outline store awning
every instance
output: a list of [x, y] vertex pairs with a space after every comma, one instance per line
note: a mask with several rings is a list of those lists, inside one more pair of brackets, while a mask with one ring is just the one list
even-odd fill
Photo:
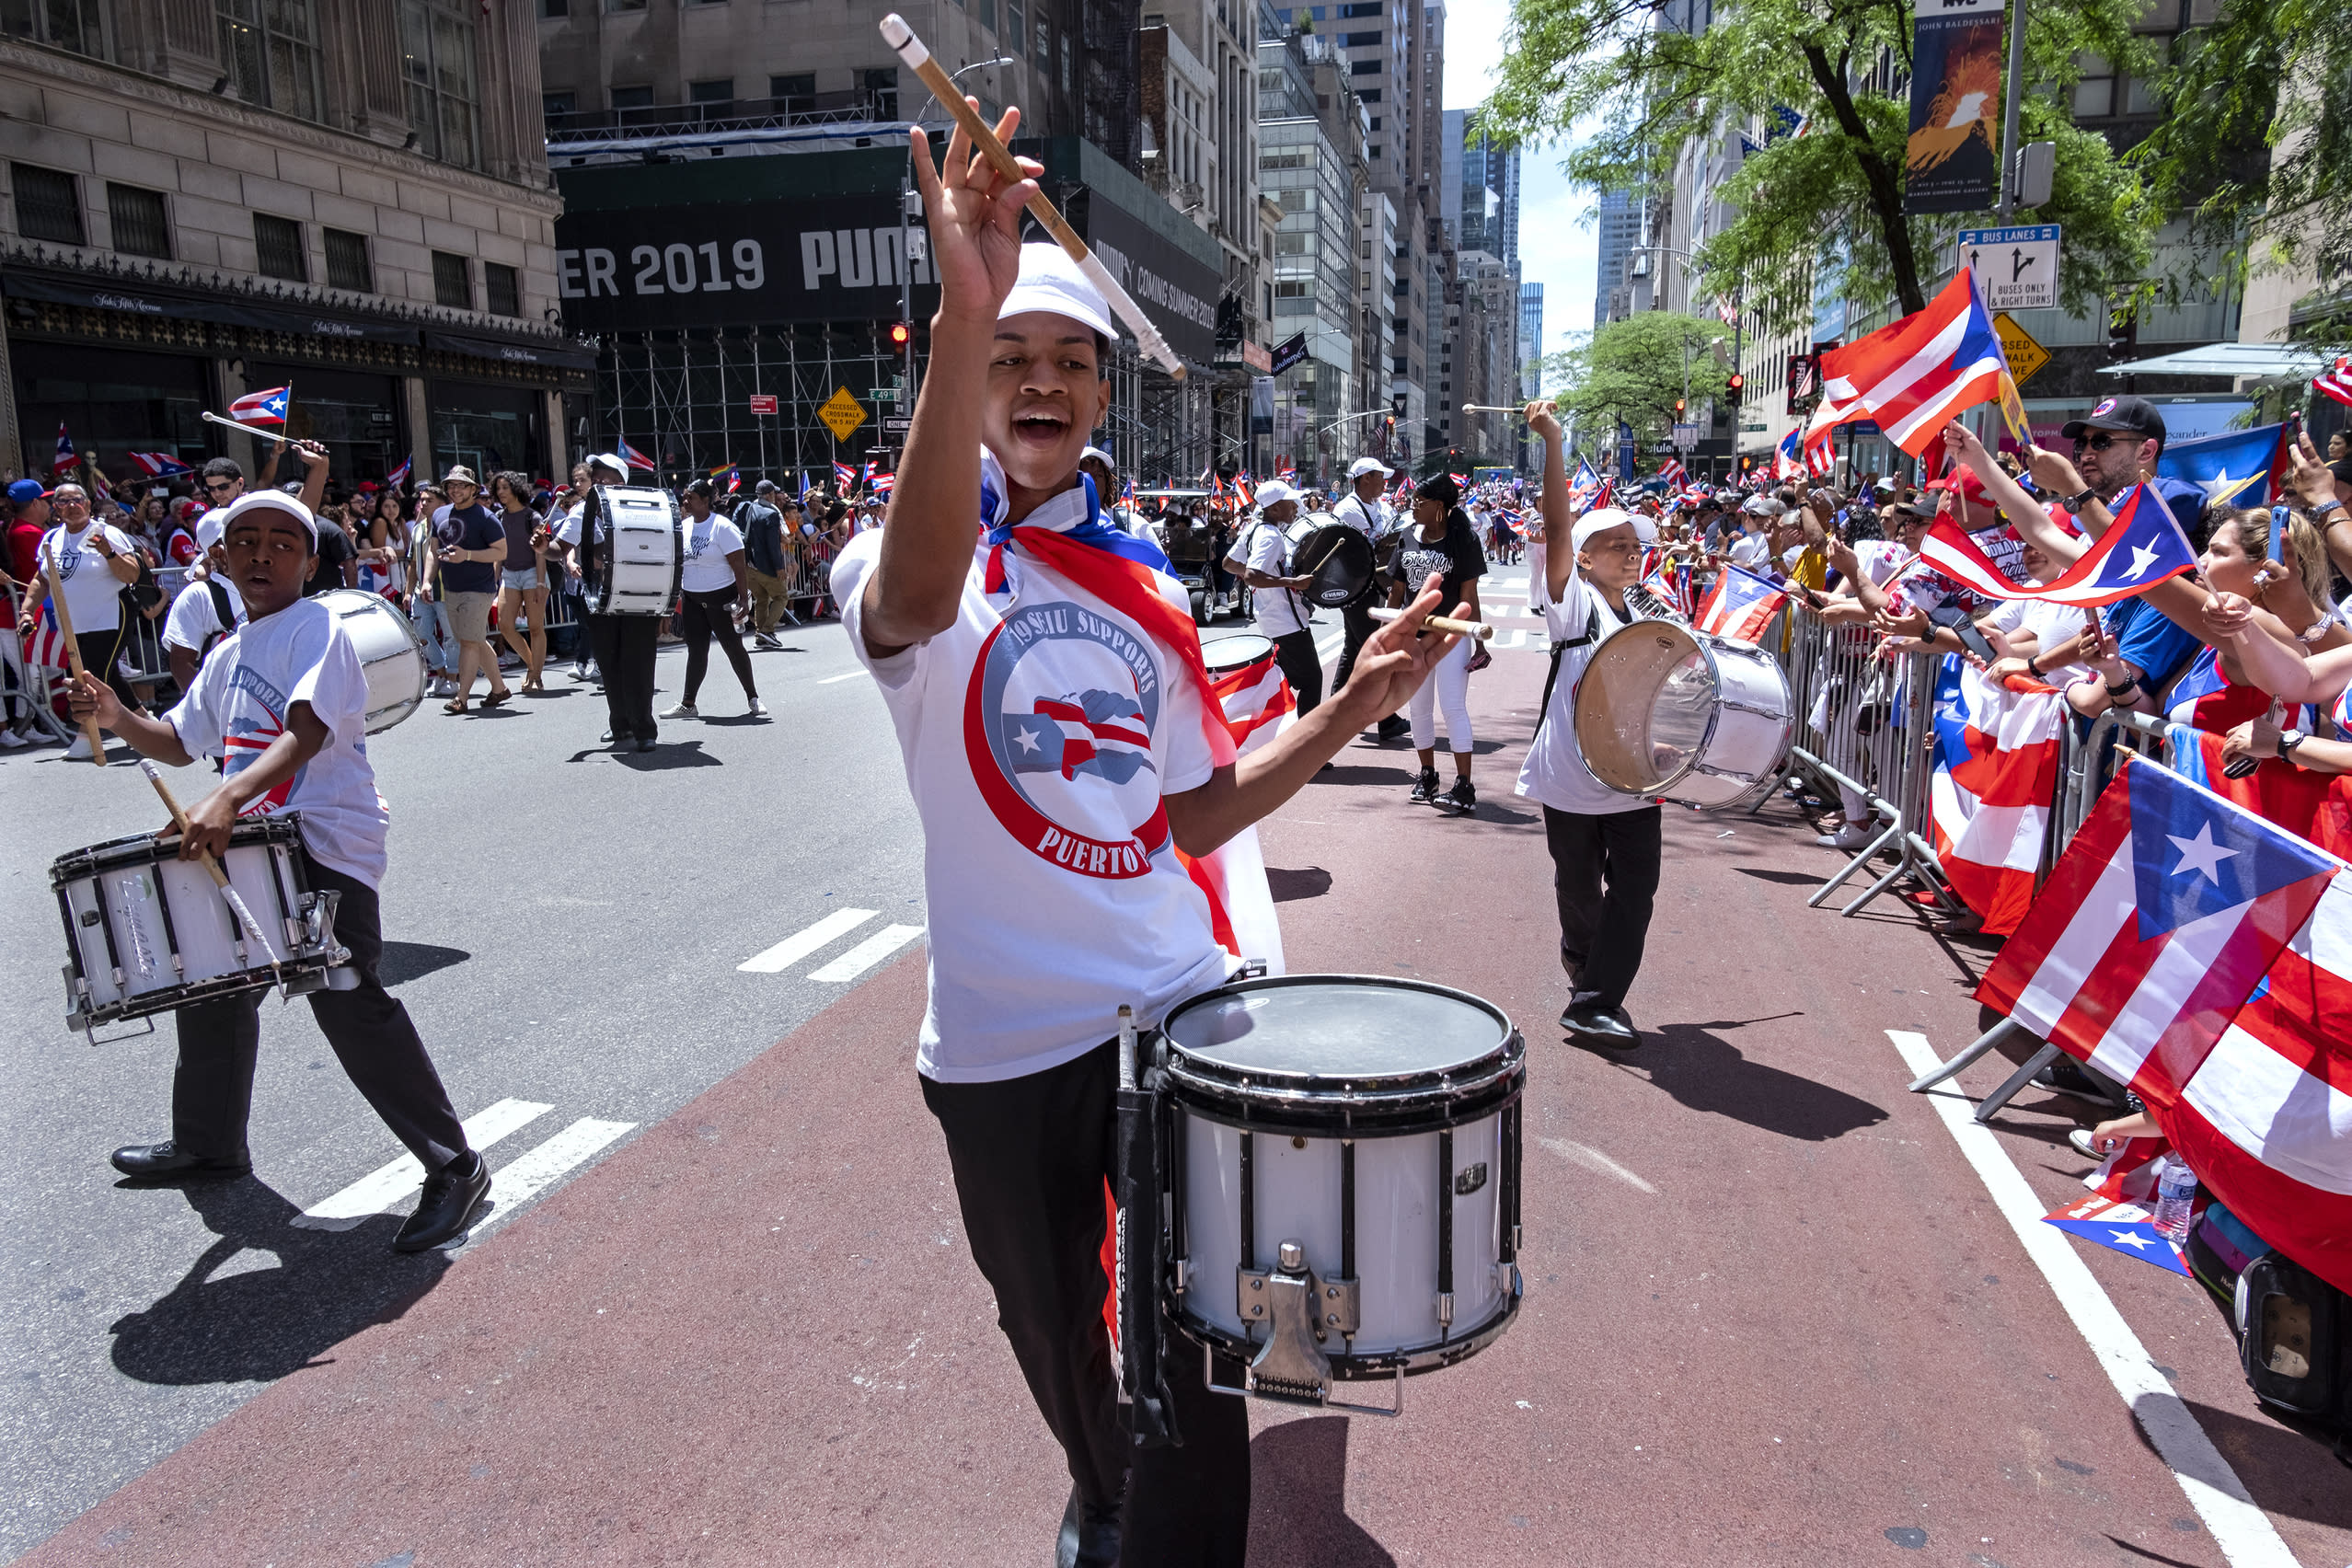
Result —
[[2128, 363], [2100, 367], [2100, 374], [2197, 375], [2284, 379], [2312, 376], [2323, 367], [2320, 356], [2282, 343], [2217, 343]]
[[420, 340], [417, 326], [306, 306], [297, 301], [260, 303], [225, 291], [202, 294], [162, 287], [141, 278], [110, 282], [11, 272], [0, 277], [0, 290], [12, 297], [160, 317], [175, 317], [289, 333], [412, 345]]
[[427, 329], [422, 336], [426, 349], [509, 363], [586, 370], [595, 370], [598, 357], [594, 350], [571, 341], [555, 344], [488, 339]]

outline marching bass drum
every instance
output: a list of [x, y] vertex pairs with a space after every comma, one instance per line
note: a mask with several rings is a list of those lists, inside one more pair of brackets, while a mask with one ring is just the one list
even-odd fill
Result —
[[361, 589], [339, 588], [317, 595], [317, 602], [328, 607], [356, 649], [364, 670], [368, 691], [365, 733], [375, 734], [398, 725], [421, 707], [428, 687], [424, 640], [406, 616], [382, 594]]
[[590, 489], [582, 530], [586, 607], [592, 615], [669, 615], [678, 597], [684, 559], [679, 516], [674, 498], [665, 490], [607, 486]]
[[1313, 513], [1302, 520], [1291, 536], [1291, 571], [1310, 576], [1311, 584], [1300, 596], [1320, 608], [1340, 608], [1356, 598], [1371, 581], [1374, 568], [1373, 550], [1362, 532], [1332, 519], [1329, 513]]
[[1678, 621], [1643, 619], [1624, 627], [1601, 642], [1582, 674], [1573, 698], [1573, 727], [1585, 767], [1600, 784], [1618, 792], [1714, 810], [1743, 806], [1770, 787], [1786, 759], [1793, 736], [1795, 716], [1785, 673], [1759, 648], [1694, 628]]

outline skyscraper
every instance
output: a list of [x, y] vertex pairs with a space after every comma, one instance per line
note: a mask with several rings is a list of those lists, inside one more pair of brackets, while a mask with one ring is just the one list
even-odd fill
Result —
[[1541, 394], [1539, 362], [1543, 352], [1544, 285], [1539, 282], [1526, 282], [1521, 284], [1519, 297], [1519, 350], [1521, 357], [1521, 397], [1530, 400]]
[[1601, 195], [1597, 214], [1598, 261], [1596, 301], [1593, 319], [1595, 329], [1631, 314], [1630, 269], [1635, 248], [1642, 243], [1643, 212], [1638, 201], [1628, 193], [1613, 190]]

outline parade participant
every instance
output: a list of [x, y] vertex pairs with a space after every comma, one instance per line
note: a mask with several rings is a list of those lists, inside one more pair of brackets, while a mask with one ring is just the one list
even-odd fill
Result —
[[768, 713], [757, 694], [751, 663], [737, 629], [734, 612], [749, 604], [749, 575], [745, 544], [734, 523], [713, 511], [714, 488], [709, 479], [696, 479], [685, 489], [684, 560], [681, 573], [682, 627], [688, 650], [683, 699], [661, 714], [662, 719], [698, 719], [697, 698], [708, 670], [710, 641], [716, 637], [745, 694], [750, 718], [765, 719]]
[[[1239, 761], [1207, 687], [1185, 598], [1157, 550], [1104, 525], [1077, 468], [1083, 444], [1111, 403], [1106, 352], [1116, 330], [1101, 297], [1058, 247], [1019, 244], [1019, 220], [1035, 180], [1003, 181], [955, 130], [936, 171], [922, 131], [911, 133], [941, 300], [887, 528], [852, 543], [832, 577], [852, 650], [874, 674], [892, 715], [926, 839], [931, 994], [917, 1057], [924, 1094], [945, 1136], [965, 1233], [1038, 1408], [1065, 1451], [1074, 1483], [1056, 1562], [1239, 1563], [1246, 1551], [1250, 1496], [1248, 1414], [1243, 1402], [1209, 1392], [1198, 1345], [1170, 1334], [1164, 1370], [1182, 1445], [1135, 1448], [1122, 1419], [1103, 1315], [1104, 1183], [1111, 1173], [1119, 1008], [1151, 1024], [1175, 1001], [1227, 977], [1205, 900], [1172, 851], [1203, 855], [1290, 797], [1363, 724], [1393, 708], [1450, 640], [1413, 640], [1433, 593], [1367, 645], [1348, 692]], [[997, 133], [1010, 138], [1020, 112], [1008, 110]]]
[[753, 499], [739, 510], [735, 521], [744, 539], [751, 603], [752, 624], [756, 646], [766, 651], [781, 651], [783, 645], [774, 636], [776, 627], [787, 612], [789, 559], [784, 521], [775, 503], [778, 490], [772, 480], [762, 479], [756, 483]]
[[[1467, 698], [1469, 675], [1478, 644], [1464, 639], [1435, 665], [1429, 678], [1414, 690], [1409, 703], [1411, 731], [1422, 767], [1409, 800], [1469, 815], [1476, 807], [1472, 778], [1474, 732]], [[1478, 582], [1487, 570], [1476, 530], [1458, 503], [1459, 490], [1449, 475], [1424, 480], [1414, 491], [1412, 523], [1401, 532], [1392, 563], [1391, 608], [1402, 605], [1406, 583], [1435, 575], [1441, 580], [1440, 601], [1468, 605], [1467, 619], [1481, 619]], [[1455, 765], [1455, 783], [1440, 796], [1436, 771], [1435, 709], [1443, 700], [1447, 742]]]
[[[499, 621], [502, 640], [525, 663], [525, 677], [520, 688], [524, 693], [544, 693], [543, 672], [548, 651], [547, 616], [548, 580], [545, 565], [548, 536], [541, 516], [531, 505], [531, 487], [525, 475], [505, 472], [493, 475], [490, 490], [505, 541], [501, 565]], [[526, 616], [529, 627], [527, 642], [518, 632], [518, 626]]]
[[456, 465], [443, 478], [450, 501], [432, 515], [444, 601], [459, 648], [455, 698], [443, 706], [445, 712], [461, 715], [469, 711], [468, 698], [476, 670], [483, 672], [490, 686], [481, 706], [493, 709], [512, 698], [489, 639], [489, 621], [499, 582], [499, 565], [507, 556], [506, 530], [482, 501], [478, 485], [471, 469]]
[[[353, 1083], [426, 1171], [421, 1201], [394, 1239], [397, 1251], [422, 1251], [463, 1234], [491, 1185], [405, 1008], [382, 986], [378, 885], [385, 871], [387, 816], [365, 748], [366, 677], [356, 651], [330, 611], [301, 595], [316, 555], [315, 520], [297, 499], [267, 490], [241, 497], [223, 517], [227, 567], [250, 618], [213, 652], [179, 704], [160, 721], [135, 712], [88, 674], [73, 687], [72, 710], [111, 730], [144, 755], [178, 767], [216, 749], [225, 756], [224, 782], [189, 810], [181, 859], [224, 854], [240, 816], [292, 813], [299, 823], [307, 884], [340, 894], [334, 935], [352, 955], [309, 999], [314, 1018]], [[115, 1150], [113, 1166], [134, 1180], [163, 1181], [242, 1176], [251, 1168], [246, 1136], [259, 1050], [260, 990], [190, 1004], [176, 1013], [179, 1046], [170, 1139]]]
[[1106, 450], [1090, 444], [1082, 455], [1078, 468], [1094, 482], [1105, 522], [1133, 537], [1149, 539], [1151, 536], [1136, 509], [1125, 503], [1115, 461]]
[[1640, 968], [1659, 878], [1662, 851], [1662, 809], [1657, 803], [1602, 787], [1585, 764], [1574, 725], [1573, 694], [1598, 642], [1636, 618], [1626, 604], [1626, 590], [1638, 581], [1644, 546], [1655, 539], [1645, 519], [1615, 508], [1596, 510], [1570, 522], [1560, 423], [1545, 401], [1528, 405], [1529, 429], [1546, 444], [1542, 512], [1547, 546], [1547, 627], [1554, 651], [1537, 729], [1517, 781], [1516, 792], [1542, 805], [1561, 928], [1561, 962], [1570, 979], [1571, 997], [1560, 1026], [1584, 1043], [1617, 1049], [1636, 1047], [1640, 1037], [1623, 1004]]
[[[1334, 522], [1357, 529], [1374, 548], [1376, 562], [1394, 534], [1398, 524], [1383, 499], [1384, 488], [1395, 472], [1372, 456], [1356, 458], [1349, 469], [1350, 490], [1331, 511]], [[1357, 596], [1342, 607], [1343, 641], [1332, 682], [1333, 691], [1344, 686], [1351, 674], [1357, 653], [1376, 626], [1370, 608], [1385, 593], [1386, 580], [1377, 569]], [[1379, 724], [1377, 737], [1382, 740], [1399, 739], [1410, 732], [1409, 720], [1395, 714]]]
[[[35, 611], [46, 588], [44, 574], [53, 570], [63, 593], [77, 653], [84, 667], [104, 680], [123, 705], [136, 709], [140, 702], [119, 668], [120, 651], [127, 631], [121, 590], [138, 580], [141, 570], [129, 538], [118, 529], [91, 519], [89, 498], [81, 484], [61, 481], [46, 499], [57, 525], [44, 534], [39, 550], [39, 570], [19, 610], [18, 635], [29, 643], [36, 628]], [[91, 754], [86, 734], [75, 736], [64, 755], [71, 760], [89, 759]]]
[[[610, 724], [601, 742], [649, 753], [655, 747], [658, 730], [652, 709], [659, 617], [648, 615], [591, 614], [587, 617], [590, 643], [602, 675]], [[585, 502], [568, 515], [555, 537], [566, 548], [566, 569], [574, 579], [581, 578], [583, 521], [589, 509]], [[599, 454], [588, 459], [589, 480], [594, 489], [627, 484], [628, 471], [624, 460], [611, 454]], [[599, 545], [605, 539], [605, 525], [599, 520], [594, 538]]]
[[172, 603], [162, 638], [173, 679], [182, 693], [191, 690], [197, 672], [215, 644], [245, 622], [244, 605], [228, 569], [222, 526], [224, 512], [215, 510], [198, 521], [196, 531], [206, 571], [202, 578], [191, 582]]
[[1253, 607], [1258, 631], [1274, 643], [1277, 662], [1294, 692], [1300, 717], [1311, 712], [1323, 699], [1322, 670], [1309, 625], [1309, 608], [1299, 595], [1312, 584], [1312, 575], [1293, 575], [1287, 528], [1300, 511], [1297, 492], [1281, 480], [1270, 480], [1257, 490], [1258, 515], [1237, 537], [1225, 563], [1253, 591]]

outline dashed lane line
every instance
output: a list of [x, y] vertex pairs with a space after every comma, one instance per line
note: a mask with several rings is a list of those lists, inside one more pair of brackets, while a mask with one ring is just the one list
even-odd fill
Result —
[[885, 927], [836, 959], [810, 974], [809, 979], [821, 982], [845, 982], [852, 980], [898, 950], [902, 946], [923, 934], [924, 927], [894, 924]]
[[[421, 1189], [425, 1173], [415, 1155], [404, 1155], [307, 1209], [290, 1223], [299, 1228], [346, 1231]], [[552, 1109], [551, 1105], [510, 1098], [498, 1101], [463, 1122], [469, 1146], [478, 1150], [489, 1147]]]
[[[2046, 1210], [1989, 1128], [1974, 1122], [1969, 1100], [1949, 1082], [1927, 1095], [2001, 1212], [2130, 1409], [2233, 1568], [2295, 1568], [2297, 1560], [2148, 1353], [2063, 1232], [2042, 1222]], [[1915, 1076], [1934, 1070], [1939, 1058], [1924, 1034], [1890, 1029], [1886, 1034]]]
[[877, 915], [878, 911], [842, 907], [738, 965], [738, 972], [760, 974], [780, 973]]
[[838, 675], [822, 678], [813, 683], [820, 686], [836, 684], [845, 681], [855, 679], [865, 674], [866, 671], [861, 668]]
[[482, 1232], [528, 1203], [531, 1199], [632, 1129], [637, 1123], [582, 1118], [493, 1173], [490, 1197], [494, 1207], [472, 1228], [471, 1236], [478, 1239]]

